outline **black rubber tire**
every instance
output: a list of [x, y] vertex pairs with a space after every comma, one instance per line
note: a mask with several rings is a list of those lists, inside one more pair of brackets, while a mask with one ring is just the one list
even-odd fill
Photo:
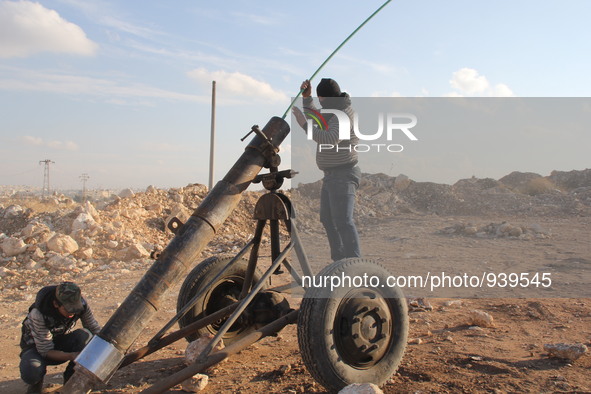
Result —
[[[193, 322], [217, 311], [237, 300], [242, 288], [248, 264], [246, 259], [238, 259], [212, 286], [199, 297], [195, 306], [184, 315], [179, 321], [179, 326], [183, 328]], [[181, 287], [177, 301], [177, 312], [181, 310], [194, 296], [204, 286], [208, 283], [227, 265], [231, 258], [225, 258], [211, 257], [198, 264], [186, 277]], [[254, 330], [252, 325], [245, 317], [240, 317], [223, 337], [224, 343], [229, 344]], [[190, 342], [203, 335], [216, 334], [226, 318], [211, 325], [204, 327], [185, 339]], [[262, 276], [259, 270], [255, 269], [253, 285], [257, 283]], [[263, 290], [268, 286], [264, 285]]]
[[[407, 305], [400, 288], [380, 287], [340, 287], [333, 290], [310, 286], [306, 291], [301, 304], [297, 329], [299, 346], [302, 358], [310, 374], [327, 389], [335, 392], [352, 383], [373, 383], [381, 387], [397, 369], [405, 351], [409, 327]], [[370, 260], [356, 258], [341, 260], [326, 267], [315, 277], [350, 276], [379, 276], [383, 285], [389, 273], [386, 269]], [[360, 313], [359, 303], [369, 306], [369, 313]], [[358, 345], [362, 342], [370, 345], [367, 353]], [[372, 351], [373, 343], [377, 349]], [[379, 338], [370, 338], [371, 334]], [[358, 312], [350, 313], [354, 309]], [[361, 316], [359, 320], [354, 319]]]

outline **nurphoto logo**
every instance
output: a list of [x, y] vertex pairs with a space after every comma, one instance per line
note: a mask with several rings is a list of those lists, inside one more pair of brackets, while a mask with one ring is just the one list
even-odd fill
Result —
[[[392, 143], [395, 133], [402, 132], [410, 141], [418, 141], [418, 138], [409, 130], [417, 125], [417, 118], [414, 114], [406, 113], [385, 113], [379, 112], [377, 121], [378, 125], [376, 133], [370, 134], [363, 134], [359, 128], [359, 117], [356, 112], [353, 117], [353, 131], [360, 141], [377, 141], [385, 135], [385, 138], [388, 143], [359, 143], [355, 145], [343, 146], [332, 144], [318, 144], [319, 151], [326, 150], [355, 150], [356, 152], [383, 151], [394, 153], [402, 152], [404, 148], [403, 145]], [[309, 108], [305, 108], [305, 113], [307, 117], [307, 140], [313, 140], [313, 122], [321, 130], [328, 131], [328, 123], [322, 114], [332, 114], [337, 117], [339, 130], [338, 141], [346, 140], [350, 140], [351, 134], [350, 135], [351, 126], [349, 117], [345, 112], [335, 109], [322, 109], [318, 111]]]

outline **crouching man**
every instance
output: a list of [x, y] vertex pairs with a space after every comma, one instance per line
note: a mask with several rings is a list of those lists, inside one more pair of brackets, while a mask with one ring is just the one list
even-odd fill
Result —
[[[20, 373], [23, 381], [28, 384], [27, 393], [41, 393], [47, 365], [58, 365], [70, 361], [63, 375], [65, 383], [74, 373], [74, 359], [90, 340], [101, 328], [92, 313], [90, 308], [81, 294], [80, 288], [72, 282], [64, 282], [58, 285], [46, 286], [37, 293], [35, 301], [29, 308], [29, 312], [22, 325]], [[83, 329], [72, 330], [78, 320], [82, 322]]]

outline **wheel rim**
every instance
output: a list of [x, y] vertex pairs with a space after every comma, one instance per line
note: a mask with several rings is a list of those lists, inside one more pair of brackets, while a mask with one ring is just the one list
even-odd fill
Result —
[[[239, 276], [233, 276], [224, 278], [213, 285], [210, 291], [207, 292], [203, 304], [205, 306], [203, 315], [208, 316], [221, 309], [236, 302], [237, 301], [243, 286], [243, 278]], [[239, 317], [237, 321], [233, 324], [224, 336], [226, 338], [235, 336], [241, 333], [247, 327], [244, 317]], [[209, 331], [215, 334], [223, 325], [228, 317], [218, 320], [207, 327]]]
[[392, 334], [391, 327], [393, 327], [392, 315], [388, 301], [378, 293], [370, 289], [356, 289], [349, 292], [340, 302], [334, 321], [334, 341], [337, 352], [344, 362], [353, 367], [360, 369], [367, 369], [378, 363], [388, 351], [392, 342]]

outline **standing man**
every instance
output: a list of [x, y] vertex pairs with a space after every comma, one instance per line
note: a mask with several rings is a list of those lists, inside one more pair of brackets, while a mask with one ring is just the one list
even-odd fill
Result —
[[[339, 140], [339, 122], [336, 115], [325, 112], [322, 116], [326, 122], [326, 126], [322, 128], [315, 124], [311, 129], [312, 138], [317, 144], [316, 161], [318, 168], [324, 172], [323, 182], [321, 191], [320, 214], [320, 219], [326, 231], [331, 251], [331, 257], [334, 262], [345, 258], [360, 257], [359, 237], [353, 217], [356, 193], [359, 186], [361, 171], [357, 165], [358, 157], [355, 147], [359, 141], [353, 130], [353, 113], [350, 96], [341, 90], [337, 82], [332, 79], [324, 78], [318, 85], [316, 90], [319, 101], [323, 109], [330, 109], [342, 111], [349, 117], [349, 139]], [[311, 82], [307, 80], [301, 84], [304, 110], [316, 111], [311, 94]], [[298, 123], [305, 131], [308, 127], [306, 117], [298, 108], [294, 107], [293, 113]]]
[[[58, 365], [70, 361], [64, 373], [64, 384], [74, 373], [74, 360], [93, 336], [99, 332], [101, 328], [92, 313], [90, 308], [81, 294], [80, 288], [72, 282], [64, 282], [56, 286], [46, 286], [37, 293], [34, 304], [29, 308], [29, 312], [22, 325], [20, 371], [22, 380], [29, 385], [26, 393], [41, 393], [47, 365]], [[80, 318], [84, 328], [71, 331]]]

